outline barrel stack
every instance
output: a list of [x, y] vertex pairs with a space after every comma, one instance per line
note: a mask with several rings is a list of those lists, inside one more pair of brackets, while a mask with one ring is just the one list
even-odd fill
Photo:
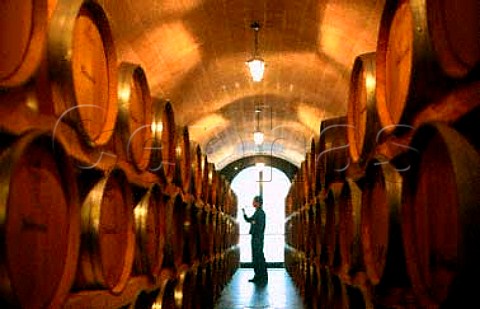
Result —
[[[330, 308], [335, 306], [358, 308], [433, 308], [464, 305], [475, 300], [473, 288], [480, 269], [473, 259], [479, 259], [478, 240], [480, 188], [479, 139], [471, 132], [478, 132], [480, 93], [478, 43], [478, 16], [470, 8], [479, 8], [475, 1], [466, 1], [456, 7], [447, 2], [411, 1], [389, 1], [384, 8], [377, 41], [377, 50], [356, 56], [352, 68], [346, 116], [322, 120], [316, 142], [314, 167], [306, 171], [303, 162], [286, 197], [285, 267], [301, 291], [309, 308]], [[314, 195], [305, 196], [306, 180], [316, 187]], [[306, 153], [304, 163], [312, 157], [310, 148]]]
[[[147, 73], [139, 63], [117, 62], [116, 51], [108, 16], [99, 2], [86, 0], [62, 1], [40, 0], [21, 8], [7, 5], [6, 19], [2, 19], [2, 32], [16, 33], [18, 39], [2, 35], [0, 67], [0, 162], [1, 168], [0, 223], [1, 252], [0, 277], [0, 306], [5, 307], [38, 308], [150, 308], [156, 306], [164, 308], [200, 308], [196, 304], [212, 307], [222, 288], [232, 277], [239, 264], [238, 227], [236, 220], [236, 197], [225, 178], [218, 172], [197, 143], [190, 139], [188, 128], [177, 126], [175, 119], [175, 102], [151, 96]], [[24, 22], [26, 16], [31, 16], [30, 22]]]

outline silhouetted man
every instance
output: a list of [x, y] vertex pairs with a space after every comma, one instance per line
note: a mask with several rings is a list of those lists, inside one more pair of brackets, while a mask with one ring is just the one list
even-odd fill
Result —
[[251, 241], [252, 255], [252, 260], [255, 274], [253, 278], [248, 281], [258, 283], [265, 283], [268, 281], [268, 277], [265, 259], [263, 250], [264, 244], [264, 233], [265, 229], [266, 219], [265, 213], [262, 208], [263, 200], [261, 196], [255, 196], [252, 203], [254, 208], [256, 209], [253, 215], [249, 218], [245, 213], [245, 209], [242, 209], [245, 220], [251, 224], [249, 233], [252, 235]]

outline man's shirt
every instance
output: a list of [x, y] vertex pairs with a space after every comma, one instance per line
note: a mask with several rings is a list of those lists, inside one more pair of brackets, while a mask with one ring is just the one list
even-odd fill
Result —
[[249, 233], [253, 236], [259, 237], [263, 237], [265, 229], [265, 224], [266, 218], [265, 213], [261, 207], [260, 207], [255, 210], [254, 214], [250, 217], [247, 217], [245, 213], [244, 216], [245, 220], [251, 224]]

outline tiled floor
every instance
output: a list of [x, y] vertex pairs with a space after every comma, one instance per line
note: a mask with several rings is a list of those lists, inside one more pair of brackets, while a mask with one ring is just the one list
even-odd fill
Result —
[[224, 289], [214, 309], [241, 309], [252, 308], [275, 309], [304, 309], [301, 297], [291, 278], [284, 268], [268, 268], [269, 281], [267, 285], [263, 286], [259, 286], [247, 281], [253, 277], [253, 269], [249, 268], [239, 268], [229, 283]]

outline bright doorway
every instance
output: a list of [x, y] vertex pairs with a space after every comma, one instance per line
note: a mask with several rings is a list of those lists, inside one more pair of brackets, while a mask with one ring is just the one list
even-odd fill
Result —
[[[285, 199], [291, 184], [285, 173], [278, 169], [266, 165], [262, 170], [263, 204], [263, 208], [266, 214], [266, 223], [264, 249], [265, 256], [267, 263], [274, 264], [283, 264], [284, 260], [284, 243]], [[244, 221], [241, 209], [244, 207], [248, 216], [252, 215], [254, 211], [252, 204], [252, 198], [260, 193], [260, 182], [259, 180], [260, 168], [256, 167], [250, 167], [243, 170], [232, 180], [231, 185], [232, 189], [237, 196], [238, 202], [238, 209], [237, 218], [240, 228], [240, 238], [239, 242], [240, 250], [240, 263], [251, 263], [251, 247], [250, 245], [251, 237], [248, 233], [250, 224]]]

